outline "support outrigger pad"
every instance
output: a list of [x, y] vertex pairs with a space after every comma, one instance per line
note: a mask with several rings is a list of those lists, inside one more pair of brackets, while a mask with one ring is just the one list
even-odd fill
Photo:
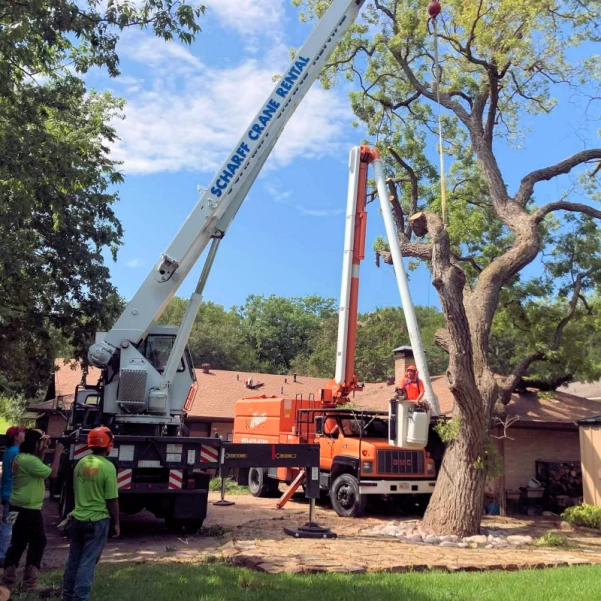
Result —
[[226, 499], [222, 499], [220, 500], [212, 503], [214, 504], [212, 505], [226, 507], [235, 505], [235, 502], [224, 500]]
[[330, 539], [337, 538], [337, 534], [326, 528], [324, 528], [313, 522], [309, 522], [304, 525], [297, 528], [284, 528], [285, 533], [296, 538], [319, 538]]

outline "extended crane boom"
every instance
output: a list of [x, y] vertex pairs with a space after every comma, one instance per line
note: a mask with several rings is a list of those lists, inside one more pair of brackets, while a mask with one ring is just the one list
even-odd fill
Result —
[[357, 16], [364, 0], [334, 0], [294, 60], [240, 140], [167, 249], [104, 339], [90, 348], [90, 361], [98, 367], [105, 367], [125, 340], [136, 346], [148, 333], [151, 326], [159, 317], [212, 238], [221, 238], [226, 233], [251, 186], [291, 116], [317, 77], [340, 40]]

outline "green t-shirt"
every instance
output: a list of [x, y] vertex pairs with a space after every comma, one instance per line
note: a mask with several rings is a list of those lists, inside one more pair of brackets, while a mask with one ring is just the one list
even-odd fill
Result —
[[18, 453], [13, 460], [12, 464], [13, 482], [13, 488], [9, 504], [26, 509], [35, 509], [40, 510], [43, 504], [45, 493], [45, 480], [52, 474], [52, 469], [44, 464], [39, 458], [34, 455], [26, 453]]
[[74, 472], [75, 508], [73, 512], [73, 517], [78, 520], [95, 522], [109, 517], [106, 501], [118, 498], [117, 476], [115, 466], [103, 456], [91, 454], [79, 460]]

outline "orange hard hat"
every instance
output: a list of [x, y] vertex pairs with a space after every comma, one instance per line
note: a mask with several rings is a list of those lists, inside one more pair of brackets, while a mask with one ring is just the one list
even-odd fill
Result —
[[412, 371], [417, 371], [417, 367], [414, 365], [410, 365], [407, 369], [407, 371], [414, 370]]
[[93, 429], [89, 433], [87, 439], [87, 446], [90, 448], [105, 448], [111, 451], [113, 447], [113, 441], [114, 437], [113, 434], [109, 428], [104, 426]]

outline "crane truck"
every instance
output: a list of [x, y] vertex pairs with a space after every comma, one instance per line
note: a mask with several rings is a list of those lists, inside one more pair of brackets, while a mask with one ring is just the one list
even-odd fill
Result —
[[[356, 517], [363, 513], [368, 498], [376, 495], [412, 497], [415, 504], [424, 506], [432, 493], [436, 477], [435, 462], [425, 448], [427, 444], [431, 407], [438, 413], [437, 402], [430, 384], [412, 303], [405, 280], [399, 282], [405, 315], [417, 357], [422, 358], [428, 404], [416, 404], [403, 398], [401, 388], [391, 400], [388, 412], [348, 408], [352, 393], [363, 390], [355, 371], [355, 359], [360, 263], [364, 258], [367, 216], [366, 207], [368, 165], [373, 163], [389, 243], [395, 254], [396, 272], [403, 271], [397, 235], [394, 230], [382, 166], [377, 150], [362, 146], [351, 149], [349, 164], [349, 175], [335, 375], [324, 387], [308, 398], [284, 398], [260, 396], [241, 399], [235, 405], [234, 442], [249, 443], [267, 443], [318, 444], [320, 451], [319, 480], [321, 490], [329, 493], [332, 505], [340, 517]], [[277, 506], [282, 507], [308, 476], [304, 470], [286, 467], [261, 468], [255, 466], [237, 472], [238, 481], [247, 485], [254, 496], [277, 496], [279, 481], [291, 484]]]
[[[226, 464], [244, 468], [246, 460], [264, 466], [310, 466], [317, 456], [315, 445], [295, 445], [290, 453], [287, 444], [250, 445], [226, 443], [218, 439], [185, 436], [184, 419], [194, 403], [197, 382], [187, 342], [202, 299], [203, 290], [220, 244], [288, 121], [361, 9], [364, 0], [334, 0], [263, 105], [164, 253], [153, 267], [110, 331], [98, 334], [88, 353], [90, 363], [101, 370], [100, 380], [96, 384], [77, 387], [67, 427], [62, 440], [67, 449], [61, 467], [59, 484], [60, 512], [64, 517], [73, 507], [72, 473], [75, 463], [89, 452], [85, 444], [87, 432], [98, 425], [109, 426], [115, 435], [115, 446], [110, 458], [117, 467], [121, 511], [134, 513], [145, 508], [166, 521], [167, 526], [174, 529], [197, 530], [201, 525], [207, 513], [208, 482], [211, 472]], [[210, 243], [202, 271], [179, 328], [157, 325], [157, 321], [174, 295]], [[317, 469], [309, 471], [307, 496], [315, 498], [319, 479]]]

